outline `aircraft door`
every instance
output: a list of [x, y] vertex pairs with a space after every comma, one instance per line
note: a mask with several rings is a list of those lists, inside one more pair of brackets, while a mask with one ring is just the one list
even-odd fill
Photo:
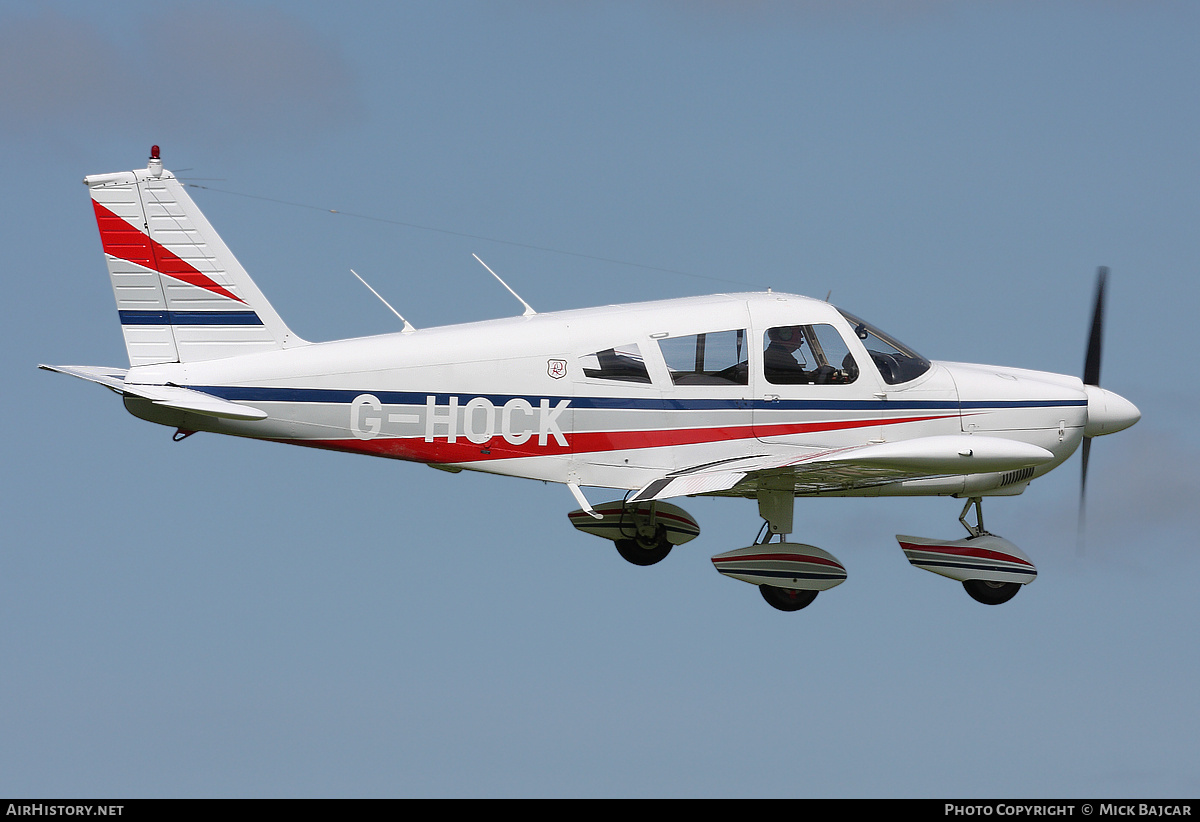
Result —
[[870, 367], [862, 367], [861, 346], [846, 336], [845, 323], [822, 312], [807, 313], [781, 299], [782, 305], [769, 304], [753, 310], [756, 358], [752, 367], [752, 381], [755, 392], [753, 419], [756, 439], [768, 443], [828, 448], [858, 445], [881, 436], [879, 405], [883, 400], [876, 372]]

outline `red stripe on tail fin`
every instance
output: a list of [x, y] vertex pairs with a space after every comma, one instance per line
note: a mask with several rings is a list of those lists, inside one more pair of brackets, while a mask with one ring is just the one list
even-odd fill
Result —
[[137, 228], [98, 202], [93, 201], [104, 252], [120, 259], [140, 265], [170, 277], [244, 304], [244, 301]]

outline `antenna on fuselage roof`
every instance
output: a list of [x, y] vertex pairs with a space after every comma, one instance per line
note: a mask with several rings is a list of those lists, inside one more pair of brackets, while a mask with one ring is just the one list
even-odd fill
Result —
[[352, 269], [350, 269], [352, 274], [378, 298], [394, 314], [403, 322], [404, 326], [402, 333], [411, 333], [416, 330], [399, 312], [395, 309], [368, 283]]
[[535, 315], [537, 312], [484, 262], [474, 253], [471, 255], [499, 282], [524, 306], [523, 316]]

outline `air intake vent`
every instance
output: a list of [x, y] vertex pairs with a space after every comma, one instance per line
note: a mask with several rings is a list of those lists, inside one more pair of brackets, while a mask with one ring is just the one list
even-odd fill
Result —
[[1032, 466], [1003, 474], [1001, 478], [1001, 486], [1005, 486], [1029, 480], [1034, 475], [1034, 469]]

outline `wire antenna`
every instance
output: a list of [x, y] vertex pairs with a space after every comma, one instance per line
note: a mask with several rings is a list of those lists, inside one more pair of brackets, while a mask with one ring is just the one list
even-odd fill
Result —
[[361, 213], [329, 208], [193, 183], [183, 183], [188, 187], [288, 206], [425, 231], [524, 248], [550, 253], [566, 255], [584, 259], [701, 279], [730, 283], [758, 288], [761, 285], [743, 280], [701, 274], [629, 261], [582, 253], [457, 231]]

